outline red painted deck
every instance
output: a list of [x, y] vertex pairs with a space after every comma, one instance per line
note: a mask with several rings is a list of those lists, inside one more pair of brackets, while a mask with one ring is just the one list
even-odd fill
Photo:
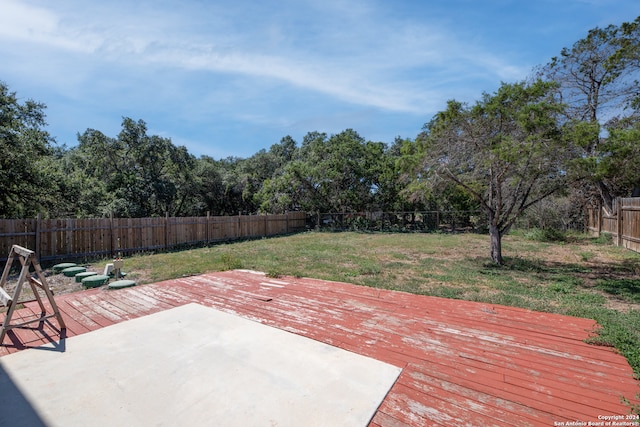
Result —
[[[56, 296], [56, 301], [63, 314], [69, 337], [169, 308], [195, 302], [235, 314], [402, 367], [403, 371], [372, 420], [370, 426], [529, 426], [555, 426], [567, 421], [596, 422], [603, 416], [629, 414], [629, 408], [621, 403], [621, 395], [633, 401], [640, 389], [626, 360], [612, 349], [583, 343], [595, 326], [594, 321], [501, 306], [422, 296], [326, 281], [291, 277], [272, 279], [252, 272], [230, 271], [179, 279], [114, 291], [97, 289]], [[47, 325], [39, 330], [12, 330], [0, 348], [0, 356], [59, 339], [56, 330]], [[13, 317], [29, 317], [39, 311], [35, 303], [29, 303]]]

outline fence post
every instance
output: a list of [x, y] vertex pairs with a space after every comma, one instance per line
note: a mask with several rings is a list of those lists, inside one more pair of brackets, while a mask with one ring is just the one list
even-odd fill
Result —
[[74, 234], [72, 230], [75, 230], [75, 226], [72, 226], [72, 219], [67, 217], [66, 224], [65, 239], [66, 247], [66, 251], [65, 255], [71, 255], [75, 253], [75, 247], [74, 243], [73, 234]]
[[42, 254], [40, 253], [41, 235], [40, 237], [41, 230], [41, 226], [42, 214], [38, 213], [36, 218], [35, 237], [35, 245], [34, 252], [36, 252], [37, 256], [41, 258]]
[[115, 242], [114, 221], [114, 219], [113, 212], [110, 212], [109, 219], [110, 229], [109, 227], [110, 235], [110, 243], [111, 255], [114, 259], [115, 257], [115, 246], [116, 248]]
[[596, 207], [597, 211], [597, 237], [601, 237], [600, 236], [602, 229], [603, 218], [602, 211], [602, 205], [600, 201], [599, 200]]
[[165, 250], [168, 250], [169, 248], [169, 214], [167, 210], [165, 213], [165, 228], [164, 232], [165, 236]]
[[285, 213], [285, 234], [289, 234], [289, 214], [287, 210]]
[[207, 246], [210, 242], [210, 234], [209, 230], [210, 224], [210, 211], [207, 211], [206, 217], [205, 234], [205, 235]]
[[622, 202], [623, 198], [616, 198], [617, 224], [617, 246], [623, 246], [623, 217]]

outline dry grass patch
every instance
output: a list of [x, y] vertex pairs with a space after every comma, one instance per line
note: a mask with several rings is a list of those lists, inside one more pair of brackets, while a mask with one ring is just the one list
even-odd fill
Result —
[[[640, 371], [640, 255], [582, 235], [569, 236], [561, 241], [552, 242], [533, 240], [524, 233], [515, 233], [503, 239], [504, 266], [495, 266], [489, 260], [489, 239], [487, 235], [460, 234], [356, 233], [309, 232], [289, 236], [240, 242], [174, 252], [130, 257], [125, 260], [125, 269], [131, 278], [141, 284], [216, 271], [241, 268], [263, 271], [273, 277], [282, 275], [310, 277], [421, 294], [514, 306], [595, 319], [603, 327], [597, 340], [600, 344], [614, 345], [628, 358], [636, 373]], [[70, 278], [56, 278], [55, 291], [61, 293], [78, 290], [79, 286]], [[88, 267], [101, 271], [107, 261], [103, 260]]]

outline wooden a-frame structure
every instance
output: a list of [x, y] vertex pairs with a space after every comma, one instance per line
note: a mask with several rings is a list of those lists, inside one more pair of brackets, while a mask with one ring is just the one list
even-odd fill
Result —
[[[52, 292], [47, 284], [45, 276], [33, 251], [17, 245], [13, 245], [0, 280], [0, 304], [7, 307], [4, 320], [0, 329], [0, 344], [1, 346], [8, 331], [14, 328], [19, 328], [32, 323], [38, 322], [42, 322], [50, 318], [55, 317], [59, 325], [61, 334], [66, 327], [64, 321], [56, 304]], [[11, 324], [11, 320], [17, 305], [23, 301], [19, 300], [25, 280], [29, 282], [35, 298], [41, 309], [41, 316], [16, 324]], [[6, 292], [5, 288], [9, 273], [16, 257], [18, 258], [22, 266], [16, 286], [12, 297]], [[42, 290], [51, 306], [53, 313], [48, 314], [38, 289]], [[33, 275], [31, 271], [32, 266], [37, 279]]]

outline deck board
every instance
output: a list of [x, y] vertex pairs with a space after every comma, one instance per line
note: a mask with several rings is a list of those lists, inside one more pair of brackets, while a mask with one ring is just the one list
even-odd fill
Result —
[[[67, 325], [67, 338], [148, 314], [195, 302], [301, 335], [401, 367], [403, 371], [371, 421], [370, 426], [387, 427], [442, 425], [548, 426], [565, 421], [598, 421], [598, 415], [621, 415], [629, 413], [629, 408], [621, 403], [621, 395], [634, 402], [640, 388], [627, 361], [611, 348], [589, 345], [584, 342], [596, 328], [595, 321], [488, 304], [414, 295], [405, 293], [313, 279], [288, 277], [275, 279], [254, 272], [237, 270], [189, 277], [119, 290], [93, 289], [55, 297]], [[12, 330], [0, 348], [0, 356], [44, 344], [58, 337], [56, 328], [46, 325], [41, 329]], [[40, 310], [34, 302], [15, 312], [21, 317], [37, 316]]]

